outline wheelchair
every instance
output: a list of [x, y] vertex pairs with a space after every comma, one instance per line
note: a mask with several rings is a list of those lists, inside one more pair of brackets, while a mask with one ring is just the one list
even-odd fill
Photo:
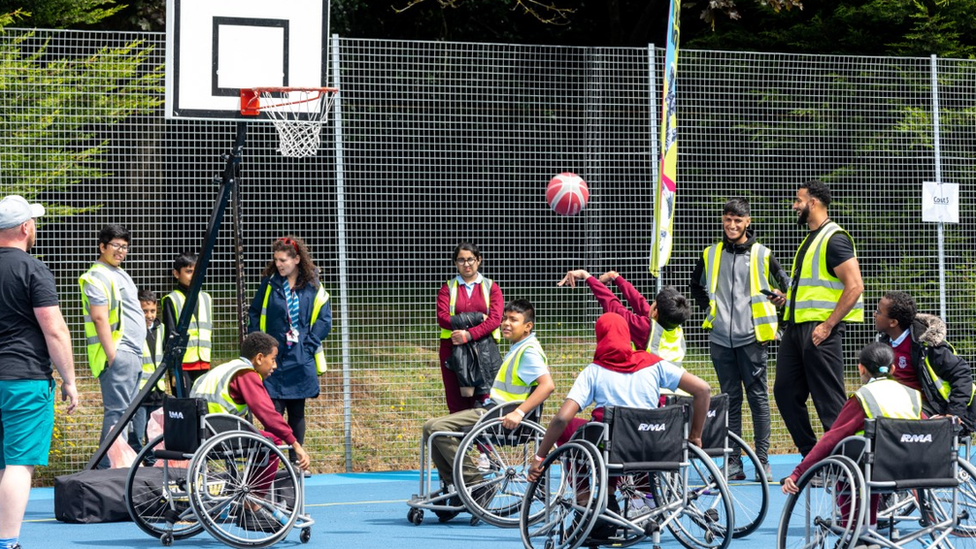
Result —
[[[731, 541], [734, 515], [729, 489], [719, 469], [702, 449], [687, 443], [689, 409], [682, 404], [655, 409], [606, 408], [603, 422], [591, 422], [580, 428], [571, 440], [550, 453], [542, 463], [540, 476], [528, 486], [519, 518], [520, 533], [525, 549], [572, 549], [605, 545], [627, 547], [650, 537], [655, 548], [660, 548], [660, 531], [666, 527], [682, 545], [691, 549], [725, 549]], [[540, 506], [542, 515], [533, 523], [530, 511]]]
[[[497, 527], [510, 528], [517, 527], [527, 482], [527, 473], [546, 431], [537, 423], [541, 410], [537, 409], [529, 413], [513, 431], [502, 427], [502, 419], [523, 402], [515, 401], [496, 406], [490, 409], [469, 429], [462, 431], [440, 431], [432, 433], [425, 444], [420, 443], [420, 480], [419, 493], [413, 494], [407, 504], [410, 508], [407, 515], [408, 522], [419, 526], [423, 521], [425, 511], [430, 510], [444, 523], [465, 510], [471, 514], [470, 524], [474, 526], [482, 521]], [[436, 489], [433, 474], [437, 471], [430, 458], [434, 440], [438, 437], [453, 437], [461, 440], [453, 465], [454, 486], [441, 484]], [[529, 511], [538, 517], [538, 509]]]
[[[769, 504], [769, 484], [760, 461], [754, 450], [739, 436], [728, 430], [729, 396], [723, 393], [711, 397], [708, 413], [704, 424], [702, 436], [702, 449], [713, 460], [722, 459], [715, 464], [720, 470], [729, 488], [735, 519], [732, 538], [746, 537], [760, 527], [766, 516]], [[735, 450], [739, 450], [745, 479], [733, 480], [728, 478], [730, 459]], [[691, 397], [678, 395], [668, 395], [664, 403], [669, 404], [682, 403], [691, 408]]]
[[300, 528], [300, 542], [308, 543], [314, 520], [304, 512], [304, 477], [289, 460], [285, 447], [279, 447], [263, 435], [245, 419], [229, 414], [207, 414], [206, 404], [200, 399], [170, 399], [164, 402], [165, 421], [164, 434], [154, 439], [139, 453], [128, 474], [124, 495], [128, 513], [138, 527], [152, 537], [158, 538], [163, 546], [171, 546], [174, 540], [189, 538], [205, 530], [219, 541], [236, 548], [257, 548], [269, 546], [287, 537], [292, 528]]
[[[976, 547], [976, 469], [958, 454], [958, 427], [951, 418], [920, 420], [878, 418], [865, 421], [864, 436], [848, 437], [838, 444], [833, 454], [810, 468], [796, 483], [800, 491], [787, 497], [778, 531], [778, 548], [871, 546], [897, 548], [919, 543], [922, 547], [940, 547], [953, 548]], [[868, 527], [866, 518], [877, 507], [877, 527]]]

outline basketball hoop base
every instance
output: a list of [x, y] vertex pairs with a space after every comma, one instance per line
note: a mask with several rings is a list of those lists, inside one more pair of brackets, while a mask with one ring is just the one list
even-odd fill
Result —
[[262, 112], [271, 120], [279, 136], [279, 152], [286, 157], [307, 157], [316, 155], [320, 144], [320, 133], [336, 96], [338, 88], [309, 88], [269, 87], [267, 88], [245, 88], [240, 90], [241, 105], [240, 111], [243, 116], [259, 116]]

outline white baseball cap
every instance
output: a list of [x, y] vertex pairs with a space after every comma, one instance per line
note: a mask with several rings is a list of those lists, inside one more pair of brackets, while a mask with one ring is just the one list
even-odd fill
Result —
[[33, 218], [39, 217], [45, 215], [45, 209], [42, 204], [37, 203], [31, 204], [23, 197], [19, 195], [10, 195], [0, 200], [0, 230], [11, 228], [21, 224]]

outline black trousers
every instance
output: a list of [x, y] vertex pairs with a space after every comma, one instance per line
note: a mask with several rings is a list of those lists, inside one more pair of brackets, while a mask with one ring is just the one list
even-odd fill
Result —
[[304, 444], [304, 440], [306, 428], [305, 411], [305, 403], [306, 399], [272, 399], [272, 402], [277, 412], [283, 416], [292, 430], [299, 444]]
[[[754, 439], [756, 454], [763, 463], [767, 463], [770, 438], [770, 410], [768, 392], [766, 364], [768, 355], [767, 346], [757, 341], [734, 349], [710, 343], [710, 353], [722, 392], [729, 395], [729, 429], [742, 438], [742, 405], [744, 392], [752, 414]], [[733, 450], [733, 456], [740, 456], [741, 450], [736, 446]]]
[[817, 346], [812, 343], [812, 332], [819, 322], [806, 322], [798, 324], [789, 324], [784, 331], [776, 363], [776, 373], [774, 385], [774, 397], [785, 424], [799, 452], [805, 456], [817, 442], [807, 410], [806, 400], [811, 397], [825, 432], [830, 428], [846, 401], [842, 347], [842, 341], [847, 325], [843, 322], [838, 323], [826, 340]]

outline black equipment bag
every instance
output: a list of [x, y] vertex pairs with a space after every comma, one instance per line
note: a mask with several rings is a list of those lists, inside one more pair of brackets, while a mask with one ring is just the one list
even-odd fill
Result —
[[[54, 511], [56, 520], [64, 522], [88, 524], [127, 521], [131, 520], [124, 501], [125, 485], [130, 469], [106, 469], [104, 470], [88, 470], [55, 478], [54, 489]], [[135, 481], [142, 486], [134, 490], [137, 493], [144, 493], [152, 488], [162, 486], [163, 468], [141, 467]]]

